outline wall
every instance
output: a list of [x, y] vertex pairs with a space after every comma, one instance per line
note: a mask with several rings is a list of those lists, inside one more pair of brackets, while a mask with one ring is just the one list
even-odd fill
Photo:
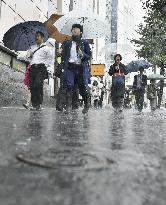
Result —
[[[27, 87], [25, 86], [23, 82], [24, 78], [24, 73], [26, 69], [26, 65], [25, 63], [18, 60], [17, 61], [16, 55], [17, 54], [2, 46], [0, 46], [0, 106], [18, 106], [22, 105], [23, 102], [25, 102], [27, 97], [28, 91]], [[44, 91], [45, 96], [44, 99], [44, 104], [49, 105], [50, 102], [49, 98], [50, 94], [50, 87], [47, 83], [47, 81], [45, 82]]]
[[[2, 42], [3, 36], [7, 30], [8, 30], [13, 26], [21, 22], [34, 20], [44, 22], [48, 19], [51, 14], [56, 12], [57, 10], [58, 4], [57, 0], [5, 0], [0, 0], [0, 26], [1, 30], [0, 35], [0, 42]], [[17, 53], [12, 52], [14, 53], [13, 54], [12, 56], [10, 52], [9, 53], [4, 52], [4, 49], [0, 48], [0, 63], [2, 63], [5, 65], [9, 66], [16, 71], [20, 71], [25, 72], [26, 66], [25, 64], [20, 61], [16, 59]], [[52, 79], [49, 83], [53, 84]], [[12, 73], [13, 70], [9, 69]], [[26, 52], [22, 53], [26, 55]], [[61, 4], [61, 0], [60, 1], [58, 0]]]
[[0, 41], [2, 41], [4, 33], [11, 27], [18, 23], [25, 21], [28, 21], [35, 20], [43, 22], [47, 20], [48, 16], [49, 16], [48, 11], [51, 13], [57, 5], [56, 4], [56, 0], [32, 0], [34, 1], [28, 0], [0, 0], [1, 4], [0, 26], [1, 30], [0, 37]]

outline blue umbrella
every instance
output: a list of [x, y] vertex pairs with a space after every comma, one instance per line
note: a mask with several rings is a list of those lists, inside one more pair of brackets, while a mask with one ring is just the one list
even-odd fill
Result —
[[152, 66], [152, 64], [145, 60], [137, 60], [135, 61], [131, 61], [127, 66], [128, 71], [129, 73], [132, 72], [138, 72], [139, 71], [140, 67], [144, 67], [142, 68], [147, 69]]
[[6, 47], [12, 50], [17, 51], [24, 51], [28, 50], [31, 45], [35, 44], [35, 34], [38, 30], [39, 31], [43, 33], [45, 37], [44, 41], [46, 41], [48, 38], [48, 32], [46, 28], [47, 27], [44, 27], [43, 23], [36, 21], [28, 21], [16, 25], [8, 30], [5, 34], [3, 38], [3, 42]]

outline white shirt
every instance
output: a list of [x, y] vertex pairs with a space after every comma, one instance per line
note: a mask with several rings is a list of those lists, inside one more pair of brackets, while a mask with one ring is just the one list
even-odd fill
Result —
[[[45, 64], [47, 68], [48, 67], [50, 66], [53, 60], [53, 54], [51, 50], [46, 44], [41, 44], [39, 47], [36, 43], [36, 45], [32, 45], [30, 49], [28, 50], [27, 54], [26, 59], [30, 61], [30, 65], [37, 64]], [[42, 46], [44, 45], [46, 45], [38, 50], [37, 49]], [[34, 54], [32, 53], [36, 50], [37, 50]]]
[[81, 64], [81, 59], [78, 55], [78, 54], [76, 50], [76, 42], [72, 41], [72, 47], [71, 45], [70, 55], [69, 62], [72, 63]]

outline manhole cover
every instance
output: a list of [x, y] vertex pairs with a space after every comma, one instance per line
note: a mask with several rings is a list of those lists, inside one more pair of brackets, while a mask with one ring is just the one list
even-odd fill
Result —
[[21, 161], [28, 164], [41, 167], [55, 169], [60, 167], [69, 168], [80, 169], [78, 168], [85, 169], [91, 169], [106, 168], [111, 164], [115, 162], [111, 159], [98, 157], [95, 153], [91, 154], [92, 153], [83, 153], [78, 151], [68, 150], [62, 150], [58, 151], [53, 149], [49, 149], [47, 152], [41, 153], [32, 153], [34, 152], [23, 153], [16, 155], [16, 158]]

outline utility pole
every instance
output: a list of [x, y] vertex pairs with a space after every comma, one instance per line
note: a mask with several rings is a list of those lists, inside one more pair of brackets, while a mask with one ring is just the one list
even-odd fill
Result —
[[[58, 65], [57, 60], [57, 53], [59, 46], [59, 45], [56, 41], [55, 44], [55, 57], [54, 68], [54, 72], [55, 74]], [[58, 79], [56, 76], [54, 79], [54, 96], [56, 97], [58, 93], [59, 88], [58, 87]], [[62, 13], [62, 0], [57, 0], [57, 11], [58, 13]]]
[[69, 9], [69, 11], [72, 11], [73, 9], [73, 2], [74, 4], [73, 0], [70, 0]]
[[62, 13], [62, 0], [57, 0], [57, 9], [58, 13]]
[[2, 4], [2, 0], [0, 0], [0, 19], [1, 21], [1, 16]]
[[[113, 0], [106, 0], [106, 20], [108, 21], [108, 25], [109, 33], [106, 37], [105, 39], [105, 43], [106, 45], [110, 45], [112, 42], [113, 44], [112, 39], [112, 35], [113, 31], [112, 33], [113, 28], [115, 28], [116, 31], [116, 28], [114, 26], [116, 17], [116, 15], [114, 17], [114, 13], [116, 14], [116, 9], [114, 9], [115, 11], [113, 11], [113, 4]], [[106, 53], [105, 54], [106, 65], [109, 66], [111, 65], [113, 56], [112, 57], [112, 52], [108, 53], [110, 52]]]

